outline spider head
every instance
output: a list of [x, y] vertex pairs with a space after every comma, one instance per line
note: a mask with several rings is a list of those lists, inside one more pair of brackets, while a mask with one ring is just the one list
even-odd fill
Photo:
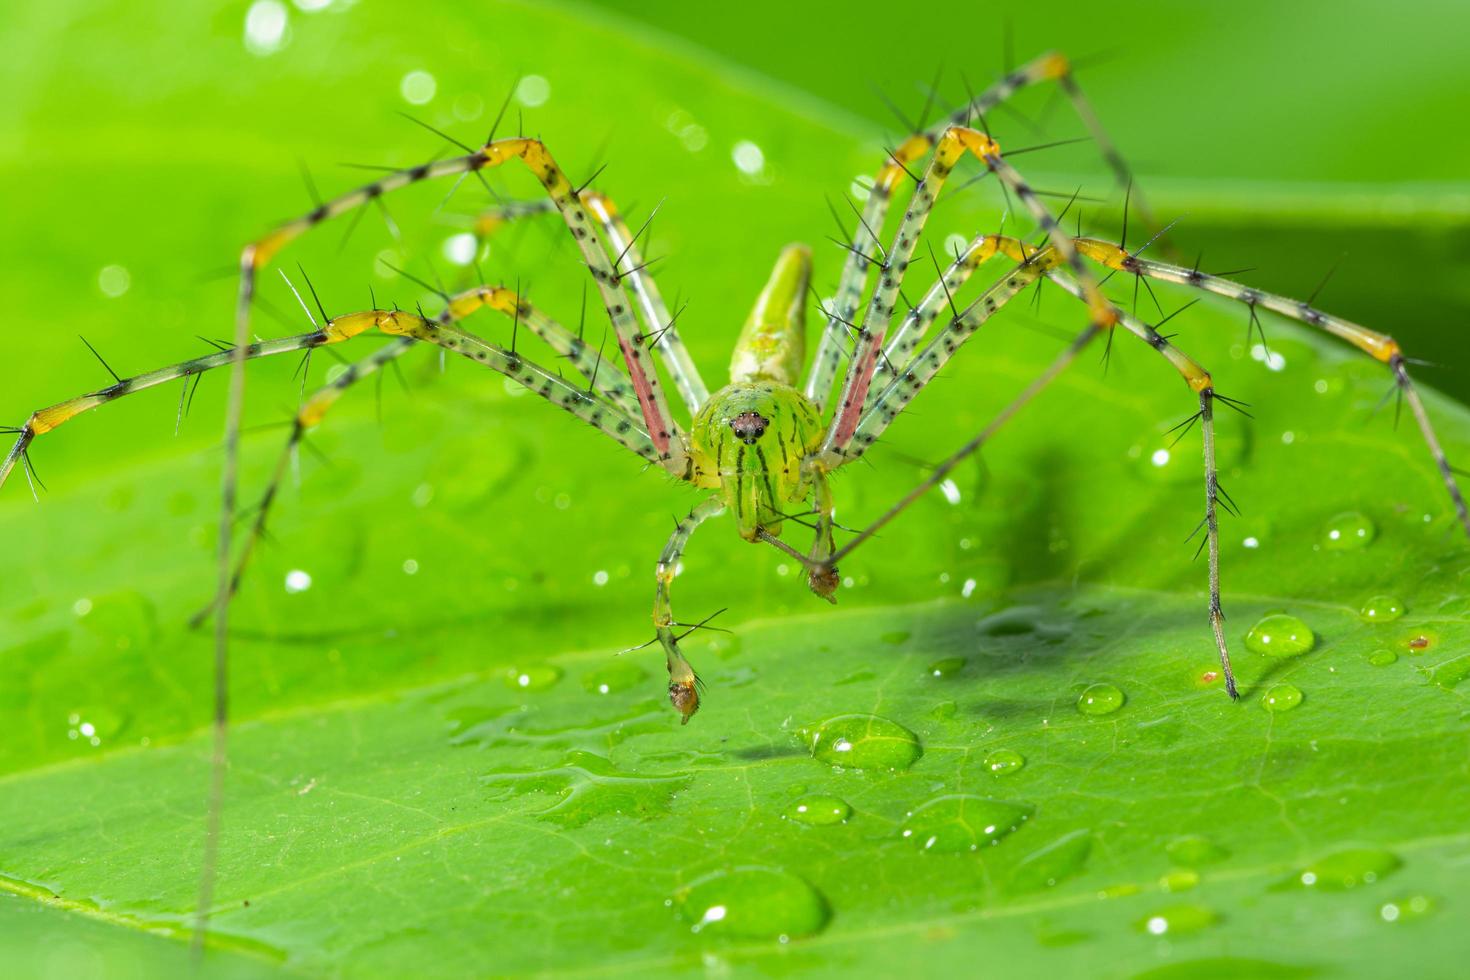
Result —
[[729, 420], [729, 425], [735, 436], [747, 445], [753, 445], [765, 432], [770, 423], [768, 419], [754, 411], [747, 411], [739, 414]]

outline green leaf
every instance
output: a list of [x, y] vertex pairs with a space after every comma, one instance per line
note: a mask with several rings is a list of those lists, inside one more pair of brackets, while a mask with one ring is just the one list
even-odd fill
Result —
[[[1246, 318], [1238, 308], [1202, 303], [1170, 324], [1253, 419], [1220, 418], [1222, 480], [1243, 509], [1222, 547], [1229, 637], [1245, 698], [1230, 703], [1215, 678], [1202, 566], [1184, 539], [1200, 517], [1197, 434], [1168, 449], [1168, 428], [1195, 408], [1178, 376], [1144, 346], [1119, 338], [1106, 373], [1090, 354], [935, 494], [846, 561], [836, 609], [817, 601], [774, 550], [748, 547], [716, 520], [693, 543], [674, 603], [681, 617], [733, 631], [697, 633], [686, 642], [707, 684], [706, 708], [681, 728], [662, 696], [662, 659], [647, 640], [652, 563], [670, 526], [698, 497], [648, 473], [604, 438], [455, 362], [442, 377], [432, 356], [413, 360], [405, 398], [390, 379], [376, 420], [372, 392], [357, 390], [316, 439], [331, 466], [305, 455], [233, 613], [233, 730], [208, 968], [217, 973], [660, 973], [703, 967], [769, 972], [974, 972], [978, 964], [1008, 975], [1306, 976], [1449, 970], [1466, 900], [1465, 546], [1418, 433], [1371, 412], [1389, 383], [1381, 366], [1301, 331], [1268, 322], [1270, 368], [1243, 346]], [[191, 335], [228, 333], [233, 283], [198, 281], [276, 216], [299, 212], [295, 152], [315, 161], [414, 162], [435, 151], [414, 128], [385, 122], [407, 72], [434, 73], [439, 94], [420, 111], [478, 140], [518, 65], [550, 80], [552, 100], [525, 117], [574, 173], [613, 161], [600, 184], [641, 215], [662, 199], [652, 254], [670, 253], [663, 289], [695, 298], [682, 328], [709, 380], [781, 245], [829, 229], [823, 192], [839, 192], [880, 158], [867, 130], [719, 62], [616, 24], [559, 10], [422, 11], [412, 21], [367, 8], [311, 16], [291, 13], [291, 44], [267, 59], [242, 51], [238, 14], [127, 20], [29, 10], [15, 28], [33, 102], [10, 122], [33, 152], [4, 161], [8, 186], [37, 186], [15, 204], [4, 267], [11, 309], [36, 312], [8, 332], [5, 412], [15, 414], [98, 385], [100, 367], [66, 337], [79, 331], [130, 373], [195, 353]], [[172, 397], [127, 398], [38, 442], [34, 453], [52, 492], [34, 506], [15, 483], [0, 504], [0, 951], [18, 973], [152, 975], [186, 966], [209, 766], [210, 639], [183, 626], [209, 592], [222, 384], [206, 382], [176, 444], [162, 434], [175, 421]], [[976, 432], [1050, 361], [1082, 323], [1078, 307], [1054, 290], [985, 328], [895, 428], [885, 451], [838, 480], [839, 520], [861, 527], [924, 475], [913, 461], [935, 460]], [[403, 245], [392, 246], [380, 223], [362, 226], [340, 256], [335, 227], [282, 258], [300, 258], [333, 313], [383, 301], [418, 302], [419, 288], [377, 275], [372, 259], [390, 246], [424, 273], [427, 257], [460, 284], [469, 270], [447, 270], [437, 251], [455, 222], [430, 218], [447, 187], [390, 200]], [[574, 324], [582, 285], [552, 224], [507, 230], [493, 242], [487, 275], [530, 282], [533, 298]], [[277, 421], [295, 402], [292, 363], [251, 372], [251, 423]], [[999, 198], [964, 197], [936, 220], [935, 237], [992, 227]], [[1470, 449], [1470, 416], [1447, 399], [1426, 395], [1451, 459]], [[247, 439], [245, 489], [262, 487], [284, 432]], [[759, 144], [768, 168], [749, 182], [729, 162], [739, 140]], [[132, 287], [115, 300], [92, 288], [99, 268], [126, 266]], [[279, 282], [262, 285], [269, 302], [301, 322]], [[114, 115], [147, 93], [158, 99], [145, 118]], [[824, 287], [841, 254], [819, 253]], [[544, 63], [527, 63], [523, 39], [536, 38]], [[691, 151], [680, 138], [699, 125], [707, 142]]]

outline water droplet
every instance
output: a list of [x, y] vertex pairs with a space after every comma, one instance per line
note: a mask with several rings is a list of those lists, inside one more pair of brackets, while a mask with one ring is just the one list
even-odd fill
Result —
[[904, 823], [901, 836], [927, 852], [946, 853], [977, 850], [983, 844], [994, 845], [1020, 827], [1035, 811], [1030, 804], [990, 799], [966, 794], [954, 794], [939, 797], [925, 803], [910, 813]]
[[553, 665], [545, 664], [506, 668], [502, 676], [506, 686], [520, 690], [543, 690], [556, 684], [562, 676], [562, 671]]
[[1077, 709], [1082, 714], [1097, 716], [1110, 714], [1120, 709], [1126, 700], [1123, 692], [1115, 686], [1107, 683], [1091, 684], [1083, 690], [1076, 703]]
[[830, 915], [825, 898], [807, 882], [785, 871], [763, 868], [742, 868], [718, 872], [697, 880], [674, 895], [682, 916], [693, 932], [750, 939], [785, 941], [817, 933], [825, 927]]
[[1218, 914], [1205, 906], [1190, 904], [1181, 904], [1161, 909], [1137, 921], [1136, 926], [1140, 931], [1157, 936], [1182, 934], [1200, 931], [1213, 925], [1220, 921]]
[[1252, 627], [1244, 639], [1247, 648], [1257, 653], [1280, 657], [1301, 655], [1311, 650], [1315, 643], [1315, 637], [1310, 628], [1297, 617], [1282, 613], [1266, 615]]
[[910, 638], [911, 633], [907, 631], [890, 631], [880, 635], [880, 638], [883, 642], [895, 645], [901, 644]]
[[301, 593], [311, 588], [313, 580], [311, 574], [301, 569], [295, 569], [288, 572], [285, 577], [284, 584], [286, 592], [293, 594]]
[[1199, 885], [1200, 878], [1199, 873], [1191, 869], [1174, 869], [1164, 874], [1161, 878], [1159, 884], [1164, 891], [1175, 893], [1191, 890]]
[[631, 660], [620, 658], [584, 674], [581, 685], [589, 692], [600, 694], [608, 694], [636, 688], [642, 685], [648, 676], [644, 670]]
[[1025, 759], [1020, 753], [1009, 749], [998, 749], [991, 752], [984, 758], [983, 763], [986, 770], [997, 776], [1004, 776], [1017, 772], [1025, 766]]
[[1401, 867], [1401, 860], [1390, 852], [1374, 848], [1348, 848], [1325, 856], [1310, 864], [1278, 887], [1302, 887], [1325, 891], [1347, 891], [1363, 885], [1370, 885]]
[[944, 701], [935, 705], [930, 712], [930, 716], [938, 720], [946, 720], [951, 719], [957, 714], [957, 704], [953, 701]]
[[1054, 886], [1063, 880], [1080, 872], [1085, 865], [1091, 851], [1092, 832], [1084, 829], [1069, 833], [1028, 855], [1018, 863], [1012, 875], [1011, 885], [1018, 890], [1031, 890]]
[[1326, 550], [1350, 550], [1362, 548], [1371, 543], [1376, 534], [1376, 526], [1370, 518], [1360, 512], [1352, 511], [1334, 515], [1326, 524], [1323, 531], [1321, 545]]
[[1399, 619], [1406, 612], [1403, 602], [1396, 597], [1384, 595], [1370, 597], [1363, 605], [1360, 611], [1361, 619], [1370, 622], [1387, 622]]
[[[1166, 423], [1127, 450], [1134, 473], [1149, 481], [1170, 484], [1184, 484], [1197, 483], [1201, 477], [1202, 465], [1197, 450], [1186, 451], [1187, 446], [1174, 444], [1178, 435], [1170, 427], [1173, 423]], [[1215, 417], [1215, 438], [1218, 466], [1226, 471], [1242, 462], [1248, 454], [1250, 435], [1242, 420], [1231, 413], [1222, 413]]]
[[1428, 676], [1432, 683], [1443, 690], [1451, 690], [1470, 676], [1470, 655], [1465, 655], [1430, 668], [1420, 668], [1421, 672]]
[[1401, 922], [1408, 922], [1423, 918], [1433, 913], [1437, 907], [1437, 901], [1421, 893], [1396, 899], [1385, 903], [1379, 909], [1379, 915], [1382, 921], [1390, 923]]
[[814, 729], [802, 729], [801, 733], [815, 759], [836, 766], [864, 770], [907, 770], [922, 754], [917, 737], [908, 729], [890, 720], [867, 714], [849, 714], [828, 719]]
[[1199, 835], [1189, 835], [1176, 838], [1168, 843], [1165, 848], [1167, 854], [1171, 861], [1182, 867], [1191, 868], [1220, 861], [1229, 856], [1227, 851], [1207, 838]]
[[825, 795], [810, 795], [797, 800], [787, 807], [785, 815], [788, 819], [807, 824], [823, 826], [845, 822], [852, 813], [850, 805], [838, 797]]
[[1303, 699], [1303, 694], [1296, 686], [1286, 683], [1280, 683], [1272, 686], [1263, 695], [1262, 704], [1269, 711], [1276, 713], [1289, 711], [1300, 705]]
[[1375, 666], [1385, 666], [1397, 662], [1398, 656], [1394, 651], [1385, 649], [1380, 649], [1369, 655], [1367, 659], [1369, 664]]
[[943, 679], [951, 679], [958, 675], [963, 669], [967, 662], [964, 658], [953, 657], [942, 659], [930, 664], [926, 670], [930, 676]]

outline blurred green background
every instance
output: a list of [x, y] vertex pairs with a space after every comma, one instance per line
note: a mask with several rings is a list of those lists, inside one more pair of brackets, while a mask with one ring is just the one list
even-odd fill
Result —
[[[958, 482], [969, 508], [925, 500], [902, 532], [867, 548], [839, 610], [823, 621], [776, 556], [712, 525], [675, 600], [693, 615], [728, 606], [738, 636], [690, 642], [716, 693], [696, 724], [680, 731], [658, 701], [658, 655], [618, 702], [634, 723], [599, 722], [572, 742], [636, 773], [693, 772], [677, 813], [660, 824], [619, 796], [616, 816], [549, 835], [519, 794], [503, 814], [478, 783], [487, 765], [566, 768], [549, 724], [611, 710], [569, 679], [536, 706], [499, 679], [555, 653], [577, 673], [646, 638], [647, 572], [670, 521], [693, 501], [593, 434], [461, 364], [410, 357], [408, 388], [358, 389], [315, 438], [332, 465], [306, 457], [237, 609], [235, 696], [242, 726], [223, 899], [256, 901], [221, 924], [246, 964], [326, 971], [350, 950], [359, 971], [421, 963], [426, 949], [459, 966], [685, 968], [711, 960], [660, 902], [710, 864], [747, 854], [796, 866], [841, 900], [827, 961], [771, 943], [707, 955], [771, 971], [842, 967], [898, 917], [934, 930], [882, 947], [898, 966], [918, 948], [974, 964], [941, 924], [989, 883], [898, 862], [871, 837], [922, 791], [989, 791], [968, 748], [1012, 737], [1034, 760], [1007, 792], [1041, 802], [1035, 843], [1073, 817], [1098, 829], [1094, 866], [1042, 912], [967, 924], [977, 942], [1051, 969], [1125, 976], [1167, 957], [1129, 924], [1158, 900], [1167, 829], [1215, 820], [1236, 860], [1203, 890], [1232, 923], [1181, 949], [1261, 956], [1310, 934], [1312, 951], [1387, 969], [1423, 934], [1364, 942], [1379, 902], [1286, 918], [1256, 886], [1345, 841], [1416, 842], [1415, 875], [1462, 859], [1455, 831], [1464, 772], [1453, 689], [1357, 666], [1383, 638], [1357, 623], [1359, 599], [1389, 585], [1408, 597], [1412, 627], [1460, 637], [1462, 550], [1444, 534], [1442, 493], [1413, 435], [1362, 424], [1385, 382], [1377, 366], [1285, 337], [1288, 371], [1270, 375], [1244, 351], [1245, 316], [1205, 306], [1177, 322], [1226, 390], [1259, 402], [1257, 423], [1224, 422], [1231, 489], [1251, 504], [1226, 545], [1232, 637], [1287, 600], [1312, 610], [1328, 639], [1295, 729], [1259, 709], [1190, 700], [1213, 654], [1201, 628], [1200, 573], [1179, 541], [1197, 518], [1196, 464], [1137, 474], [1189, 402], [1147, 352], [1120, 348], [1106, 377], [1089, 362]], [[1398, 336], [1411, 354], [1445, 364], [1419, 376], [1462, 400], [1470, 209], [1464, 4], [1075, 4], [914, 12], [878, 5], [256, 3], [8, 3], [1, 11], [0, 196], [3, 206], [0, 422], [110, 380], [76, 337], [83, 334], [125, 375], [195, 355], [229, 332], [239, 245], [313, 205], [301, 171], [327, 196], [364, 181], [362, 166], [403, 166], [454, 150], [397, 115], [402, 110], [473, 144], [514, 86], [507, 130], [542, 134], [570, 172], [599, 178], [635, 219], [662, 203], [652, 234], [664, 294], [691, 302], [681, 328], [708, 381], [719, 382], [735, 332], [780, 245], [799, 238], [818, 245], [818, 286], [829, 288], [841, 260], [825, 200], [871, 170], [899, 128], [873, 87], [915, 116], [934, 77], [950, 102], [1004, 70], [1007, 33], [1016, 58], [1066, 50], [1100, 115], [1187, 259], [1304, 298], [1336, 264], [1318, 305]], [[209, 644], [181, 624], [207, 592], [223, 383], [208, 378], [175, 437], [176, 388], [123, 400], [38, 442], [35, 462], [53, 491], [35, 508], [19, 478], [0, 494], [0, 709], [16, 721], [1, 748], [4, 890], [0, 935], [55, 973], [92, 972], [111, 937], [38, 944], [42, 883], [86, 911], [175, 934], [191, 896], [198, 825]], [[383, 216], [322, 228], [278, 263], [299, 283], [301, 263], [332, 313], [434, 298], [377, 260], [458, 286], [474, 280], [453, 245], [486, 195], [472, 182], [396, 194]], [[896, 448], [842, 484], [843, 506], [873, 514], [1033, 376], [1079, 319], [1054, 292], [968, 351], [894, 432]], [[860, 810], [841, 851], [744, 812], [841, 779], [797, 768], [795, 725], [883, 698], [926, 739], [926, 769], [844, 790]], [[582, 280], [555, 224], [531, 221], [491, 240], [484, 271], [574, 322]], [[438, 821], [491, 811], [512, 832], [424, 846], [398, 878], [377, 873], [275, 903], [260, 898], [316, 878], [422, 828], [402, 803], [409, 795]], [[1033, 602], [1041, 639], [1000, 623], [955, 719], [939, 718], [927, 666], [1006, 602]], [[299, 394], [292, 360], [251, 370], [245, 487], [259, 487]], [[1122, 196], [1084, 144], [1021, 158], [1038, 187], [1085, 190], [1088, 227], [1116, 229]], [[1102, 671], [1129, 689], [1118, 756], [1088, 727], [1039, 729], [1080, 678]], [[1077, 136], [1076, 119], [1038, 90], [990, 121], [1005, 146]], [[1382, 528], [1377, 548], [1317, 565], [1321, 522], [1361, 506]], [[987, 188], [935, 217], [936, 237], [994, 227], [1001, 201]], [[309, 326], [275, 270], [254, 328], [271, 337]], [[109, 719], [100, 752], [68, 735], [73, 710]], [[489, 726], [504, 740], [473, 756], [442, 743]], [[731, 159], [741, 141], [760, 146], [766, 166], [747, 175]], [[358, 794], [298, 796], [316, 772]], [[1127, 592], [1068, 604], [1076, 579]], [[515, 173], [494, 176], [503, 193], [529, 197], [536, 185]], [[159, 941], [136, 959], [146, 974], [180, 945]], [[1451, 452], [1465, 447], [1463, 416], [1443, 412]], [[578, 852], [615, 838], [629, 864]], [[1356, 743], [1340, 719], [1369, 722], [1381, 741]], [[287, 595], [284, 575], [310, 568], [315, 587]], [[1123, 637], [1099, 668], [1089, 659], [1104, 636]], [[1107, 779], [1109, 797], [1076, 791], [1078, 780]], [[448, 695], [404, 692], [469, 677]], [[874, 866], [892, 875], [885, 894], [868, 890]], [[1283, 673], [1246, 658], [1252, 683]], [[1261, 789], [1242, 818], [1237, 782]], [[1429, 922], [1448, 950], [1454, 917]], [[1402, 876], [1438, 896], [1452, 884]], [[997, 875], [1025, 850], [1001, 850]]]

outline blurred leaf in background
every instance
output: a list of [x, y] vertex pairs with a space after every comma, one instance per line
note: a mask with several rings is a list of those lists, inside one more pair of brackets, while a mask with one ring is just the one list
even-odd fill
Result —
[[[691, 637], [689, 651], [710, 685], [708, 708], [685, 730], [663, 704], [657, 652], [615, 653], [646, 640], [651, 564], [671, 521], [695, 501], [589, 430], [463, 363], [410, 357], [406, 384], [354, 390], [314, 439], [330, 466], [305, 454], [235, 610], [235, 736], [210, 968], [220, 973], [837, 971], [925, 969], [1095, 976], [1385, 974], [1412, 962], [1428, 975], [1452, 973], [1466, 847], [1464, 545], [1417, 434], [1372, 411], [1388, 382], [1379, 365], [1274, 322], [1270, 360], [1252, 358], [1240, 309], [1208, 302], [1175, 320], [1183, 345], [1257, 416], [1222, 420], [1223, 477], [1246, 514], [1226, 526], [1226, 605], [1247, 700], [1224, 701], [1204, 623], [1203, 573], [1182, 541], [1198, 519], [1198, 443], [1164, 435], [1193, 409], [1188, 393], [1148, 349], [1119, 343], [1107, 374], [1088, 360], [897, 529], [853, 555], [837, 611], [818, 606], [776, 552], [746, 547], [721, 520], [697, 537], [675, 595], [684, 619], [723, 609], [731, 633]], [[594, 174], [636, 222], [661, 203], [651, 234], [664, 293], [691, 300], [681, 328], [708, 380], [719, 382], [735, 332], [780, 245], [834, 233], [825, 200], [871, 172], [897, 128], [870, 83], [914, 115], [935, 72], [951, 101], [1004, 70], [1005, 18], [986, 11], [935, 23], [880, 7], [414, 5], [258, 2], [212, 5], [14, 4], [1, 11], [3, 240], [5, 420], [110, 380], [75, 337], [82, 333], [124, 374], [195, 355], [229, 332], [237, 249], [269, 226], [313, 206], [300, 163], [323, 195], [453, 149], [396, 115], [400, 109], [473, 144], [513, 93], [503, 131], [541, 134], [572, 174]], [[146, 976], [185, 965], [207, 770], [208, 640], [182, 624], [208, 591], [223, 380], [208, 377], [175, 438], [176, 390], [128, 398], [37, 442], [36, 461], [52, 491], [37, 508], [14, 480], [0, 504], [0, 947], [22, 973]], [[1081, 80], [1162, 215], [1186, 214], [1174, 241], [1210, 268], [1260, 266], [1247, 280], [1305, 297], [1340, 260], [1320, 304], [1401, 336], [1412, 353], [1453, 362], [1465, 306], [1464, 15], [1456, 6], [1232, 5], [1014, 10], [1015, 58], [1051, 48], [1110, 56], [1081, 69]], [[1036, 375], [1081, 322], [1059, 292], [989, 325], [894, 429], [892, 444], [839, 482], [843, 521], [872, 517]], [[456, 288], [477, 280], [460, 247], [486, 194], [474, 181], [405, 191], [347, 232], [346, 218], [293, 247], [279, 268], [308, 271], [330, 313], [437, 300], [382, 261]], [[499, 230], [480, 266], [573, 324], [583, 279], [556, 223], [538, 218]], [[299, 395], [294, 361], [251, 370], [245, 489], [262, 485]], [[1116, 227], [1122, 198], [1087, 145], [1021, 157], [1038, 186], [1087, 190], [1089, 227]], [[1037, 91], [991, 123], [1011, 146], [1077, 136], [1077, 121]], [[934, 240], [994, 227], [1004, 202], [983, 185], [935, 216]], [[267, 337], [308, 328], [285, 283], [271, 271], [255, 329]], [[1470, 448], [1470, 418], [1446, 398], [1429, 399], [1454, 459]], [[1307, 631], [1298, 656], [1269, 656], [1259, 637]], [[830, 289], [842, 252], [819, 249], [818, 285]], [[536, 194], [525, 175], [502, 174], [500, 194]], [[511, 325], [484, 319], [477, 328], [504, 342]]]

